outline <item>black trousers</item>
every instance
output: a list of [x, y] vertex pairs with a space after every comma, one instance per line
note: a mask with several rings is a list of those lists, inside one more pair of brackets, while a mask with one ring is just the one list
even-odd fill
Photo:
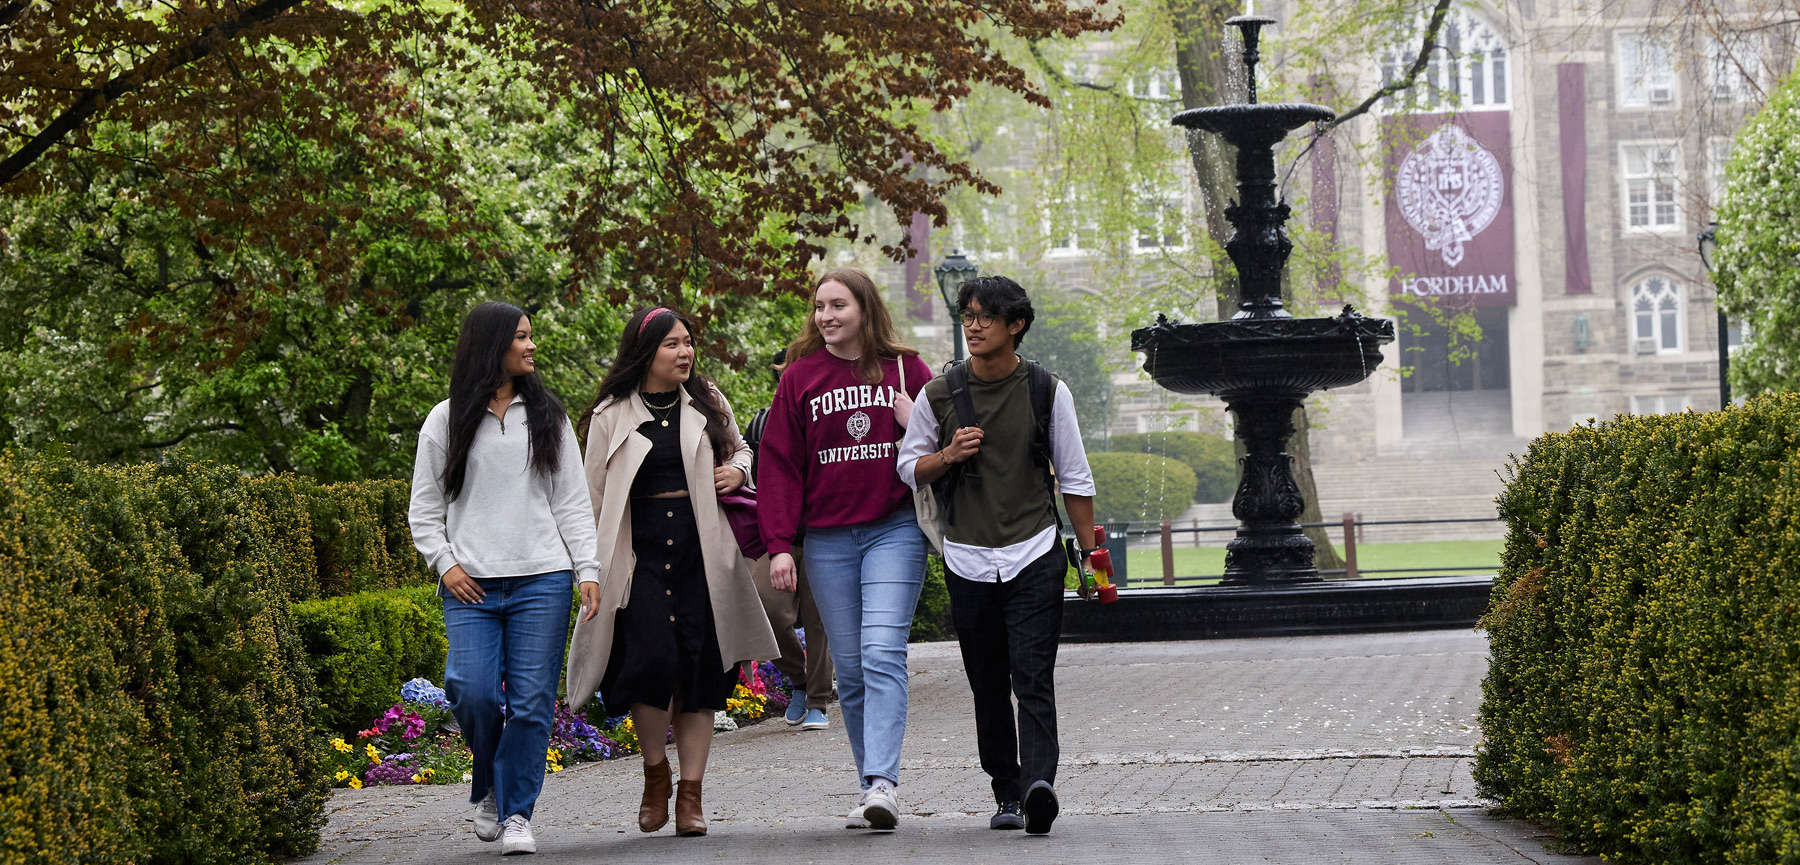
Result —
[[[990, 775], [997, 802], [1018, 801], [1029, 784], [1042, 780], [1053, 783], [1059, 754], [1054, 688], [1054, 670], [1061, 627], [1066, 557], [1055, 546], [1009, 581], [990, 583], [967, 580], [952, 573], [947, 576], [953, 622], [973, 696], [981, 767]], [[1017, 697], [1016, 727], [1012, 698]]]

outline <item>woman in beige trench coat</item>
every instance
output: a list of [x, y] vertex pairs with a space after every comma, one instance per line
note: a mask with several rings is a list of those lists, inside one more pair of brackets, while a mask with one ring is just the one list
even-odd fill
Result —
[[694, 357], [691, 323], [678, 313], [658, 307], [635, 314], [627, 324], [618, 353], [592, 410], [581, 420], [587, 432], [584, 465], [597, 524], [599, 580], [581, 584], [583, 605], [570, 646], [567, 680], [569, 703], [577, 708], [600, 691], [609, 712], [629, 710], [637, 730], [645, 768], [645, 787], [639, 815], [639, 829], [652, 833], [668, 822], [671, 775], [663, 733], [673, 722], [680, 777], [675, 813], [677, 835], [705, 835], [701, 788], [716, 711], [724, 709], [741, 661], [773, 659], [779, 652], [749, 569], [718, 503], [718, 495], [736, 490], [747, 481], [752, 454], [737, 432], [729, 406], [717, 388], [692, 370]]

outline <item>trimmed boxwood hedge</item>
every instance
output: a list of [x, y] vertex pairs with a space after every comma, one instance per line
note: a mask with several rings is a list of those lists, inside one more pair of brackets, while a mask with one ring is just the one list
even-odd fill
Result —
[[1584, 851], [1624, 860], [1709, 863], [1800, 862], [1800, 396], [1764, 397], [1725, 412], [1627, 418], [1541, 437], [1517, 463], [1500, 503], [1510, 529], [1486, 626], [1492, 655], [1481, 712], [1485, 741], [1474, 770], [1481, 789], [1517, 814], [1553, 819], [1565, 840]]
[[404, 533], [404, 483], [376, 482], [322, 487], [294, 477], [247, 479], [236, 470], [172, 456], [159, 465], [87, 466], [63, 457], [0, 453], [0, 565], [7, 575], [7, 592], [0, 592], [0, 676], [17, 685], [0, 708], [0, 863], [243, 863], [309, 853], [316, 845], [328, 783], [321, 773], [314, 674], [290, 605], [293, 600], [431, 581]]
[[1198, 432], [1177, 430], [1157, 432], [1114, 435], [1108, 441], [1107, 451], [1159, 455], [1179, 460], [1191, 468], [1197, 477], [1192, 501], [1206, 503], [1231, 501], [1238, 479], [1238, 464], [1233, 442], [1221, 436]]
[[441, 605], [432, 586], [367, 592], [294, 604], [293, 617], [313, 666], [320, 705], [317, 717], [320, 724], [344, 733], [366, 725], [393, 704], [402, 684], [418, 676], [440, 681], [448, 648]]
[[1097, 452], [1088, 456], [1097, 492], [1094, 503], [1096, 518], [1103, 523], [1174, 519], [1191, 505], [1196, 482], [1193, 470], [1178, 460], [1148, 454]]

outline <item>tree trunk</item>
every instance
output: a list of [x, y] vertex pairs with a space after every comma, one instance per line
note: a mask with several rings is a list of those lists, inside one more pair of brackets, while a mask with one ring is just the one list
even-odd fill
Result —
[[[1241, 0], [1168, 0], [1175, 29], [1175, 52], [1184, 109], [1225, 104], [1232, 59], [1222, 51], [1226, 19], [1242, 13]], [[1186, 144], [1199, 182], [1203, 225], [1209, 238], [1221, 250], [1233, 231], [1225, 216], [1225, 207], [1235, 199], [1235, 156], [1218, 136], [1191, 131]], [[1294, 477], [1306, 502], [1300, 521], [1313, 524], [1322, 520], [1310, 456], [1308, 413], [1303, 408], [1294, 413], [1294, 433], [1289, 445]], [[1239, 290], [1235, 273], [1227, 271], [1217, 279], [1217, 318], [1228, 319], [1236, 312]], [[1343, 569], [1344, 563], [1322, 527], [1304, 530], [1315, 543], [1317, 567], [1322, 570]], [[1244, 454], [1242, 442], [1235, 443], [1240, 462]], [[1215, 267], [1226, 268], [1223, 257], [1215, 261]], [[1284, 296], [1289, 293], [1284, 279]]]

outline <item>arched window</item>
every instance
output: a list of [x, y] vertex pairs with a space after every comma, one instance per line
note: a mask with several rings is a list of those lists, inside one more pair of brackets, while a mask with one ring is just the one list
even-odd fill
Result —
[[1672, 354], [1681, 352], [1681, 301], [1679, 289], [1673, 281], [1664, 276], [1653, 276], [1641, 280], [1633, 286], [1631, 294], [1634, 352], [1638, 354]]
[[[1457, 9], [1448, 14], [1427, 65], [1411, 89], [1383, 99], [1380, 109], [1389, 113], [1427, 113], [1455, 110], [1498, 110], [1510, 108], [1509, 55], [1506, 41], [1497, 30], [1465, 10]], [[1415, 60], [1429, 18], [1421, 14], [1405, 37], [1382, 53], [1379, 60], [1383, 87], [1403, 78]]]

